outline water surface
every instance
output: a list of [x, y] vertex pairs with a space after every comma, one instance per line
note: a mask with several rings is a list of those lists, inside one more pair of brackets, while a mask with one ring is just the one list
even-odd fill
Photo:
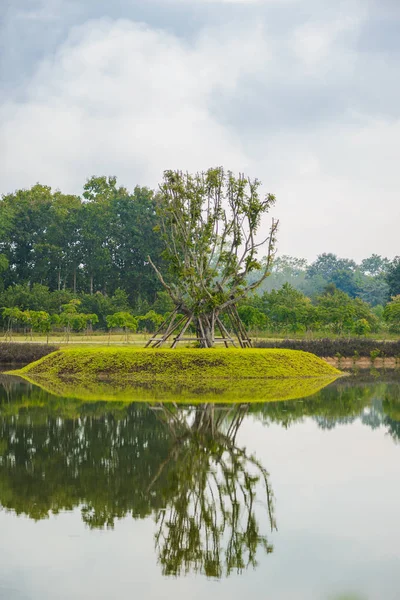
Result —
[[276, 600], [345, 599], [398, 600], [400, 587], [400, 445], [400, 379], [384, 376], [340, 379], [309, 398], [285, 402], [183, 405], [168, 403], [88, 402], [57, 396], [15, 378], [0, 377], [0, 599], [56, 600], [60, 599], [201, 598], [216, 596], [220, 599], [269, 598]]

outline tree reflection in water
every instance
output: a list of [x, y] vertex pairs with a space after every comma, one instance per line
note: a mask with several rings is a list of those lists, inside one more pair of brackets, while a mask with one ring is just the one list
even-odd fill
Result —
[[320, 428], [329, 429], [357, 420], [369, 428], [382, 428], [397, 444], [400, 439], [400, 386], [398, 377], [389, 382], [340, 380], [312, 397], [299, 401], [243, 405], [222, 405], [126, 404], [122, 402], [83, 402], [51, 395], [37, 387], [8, 378], [0, 379], [0, 508], [38, 520], [59, 512], [80, 507], [83, 522], [90, 528], [112, 528], [116, 520], [131, 515], [134, 519], [155, 515], [156, 527], [155, 544], [160, 564], [165, 574], [180, 575], [192, 570], [214, 577], [222, 577], [256, 564], [257, 550], [273, 550], [266, 537], [275, 527], [272, 490], [265, 467], [236, 442], [239, 428], [247, 413], [265, 425], [278, 424], [286, 429], [310, 417]]
[[265, 505], [271, 531], [276, 528], [272, 492], [267, 471], [254, 456], [248, 456], [246, 450], [237, 446], [236, 435], [248, 406], [218, 407], [209, 404], [186, 410], [182, 410], [172, 405], [160, 405], [153, 408], [161, 421], [167, 425], [175, 440], [168, 457], [161, 465], [149, 488], [154, 487], [164, 470], [168, 470], [168, 486], [166, 506], [155, 514], [158, 530], [155, 538], [157, 553], [165, 575], [182, 575], [192, 570], [217, 578], [228, 575], [234, 570], [239, 572], [251, 565], [255, 568], [258, 548], [262, 548], [269, 553], [273, 549], [265, 534], [261, 534], [255, 511], [257, 500]]
[[154, 515], [157, 529], [155, 545], [163, 573], [178, 575], [192, 570], [216, 577], [256, 564], [256, 555], [259, 548], [271, 553], [272, 547], [261, 532], [256, 516], [256, 499], [267, 514], [271, 530], [275, 527], [273, 512], [273, 498], [266, 470], [257, 460], [236, 444], [236, 435], [247, 410], [247, 405], [179, 407], [175, 405], [130, 405], [95, 403], [84, 405], [78, 402], [53, 397], [40, 390], [24, 387], [24, 393], [10, 402], [8, 394], [0, 394], [0, 502], [3, 508], [37, 520], [80, 506], [83, 521], [91, 528], [113, 527], [115, 520], [130, 514], [136, 519]]

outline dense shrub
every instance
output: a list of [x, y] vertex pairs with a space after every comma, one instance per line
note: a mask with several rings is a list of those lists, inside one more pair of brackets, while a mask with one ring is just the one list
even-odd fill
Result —
[[335, 339], [325, 338], [326, 339], [306, 340], [286, 340], [276, 341], [262, 340], [255, 345], [260, 348], [276, 348], [300, 350], [310, 352], [320, 357], [333, 357], [339, 354], [343, 357], [353, 357], [358, 354], [361, 357], [370, 357], [372, 351], [379, 350], [379, 356], [400, 356], [400, 340], [396, 341], [376, 341], [372, 339], [360, 338], [339, 338]]
[[0, 343], [0, 363], [4, 363], [9, 364], [13, 363], [18, 364], [24, 364], [32, 362], [41, 358], [59, 349], [57, 346], [42, 344], [18, 343]]

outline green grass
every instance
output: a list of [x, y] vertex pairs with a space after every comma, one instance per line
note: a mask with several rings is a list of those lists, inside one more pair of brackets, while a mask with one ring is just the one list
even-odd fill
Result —
[[175, 349], [149, 349], [105, 347], [93, 348], [74, 347], [61, 349], [13, 373], [20, 375], [54, 394], [84, 400], [140, 401], [221, 402], [238, 402], [284, 400], [300, 398], [314, 393], [342, 374], [321, 359], [309, 353], [299, 351], [275, 349]]
[[81, 379], [94, 378], [121, 379], [135, 381], [171, 380], [184, 382], [190, 379], [202, 380], [227, 379], [249, 379], [335, 376], [339, 374], [336, 369], [312, 354], [299, 351], [276, 349], [175, 349], [148, 349], [103, 347], [95, 348], [74, 347], [60, 350], [50, 354], [18, 371], [19, 374], [60, 376]]

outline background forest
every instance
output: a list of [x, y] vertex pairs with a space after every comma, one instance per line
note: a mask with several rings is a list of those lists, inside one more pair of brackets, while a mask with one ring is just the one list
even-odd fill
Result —
[[[163, 246], [157, 229], [156, 200], [155, 192], [145, 187], [137, 187], [131, 192], [117, 185], [116, 177], [93, 177], [85, 184], [82, 196], [67, 195], [38, 184], [29, 189], [3, 196], [0, 201], [0, 325], [6, 331], [13, 327], [49, 333], [53, 328], [62, 328], [72, 331], [118, 328], [152, 332], [173, 308], [171, 301], [160, 285], [147, 257], [151, 255], [156, 266], [162, 267]], [[282, 335], [312, 333], [327, 335], [400, 333], [400, 256], [392, 260], [378, 255], [367, 257], [358, 264], [352, 260], [322, 253], [311, 265], [304, 259], [287, 256], [276, 256], [270, 275], [254, 295], [239, 306], [239, 313], [246, 326], [254, 332]]]

